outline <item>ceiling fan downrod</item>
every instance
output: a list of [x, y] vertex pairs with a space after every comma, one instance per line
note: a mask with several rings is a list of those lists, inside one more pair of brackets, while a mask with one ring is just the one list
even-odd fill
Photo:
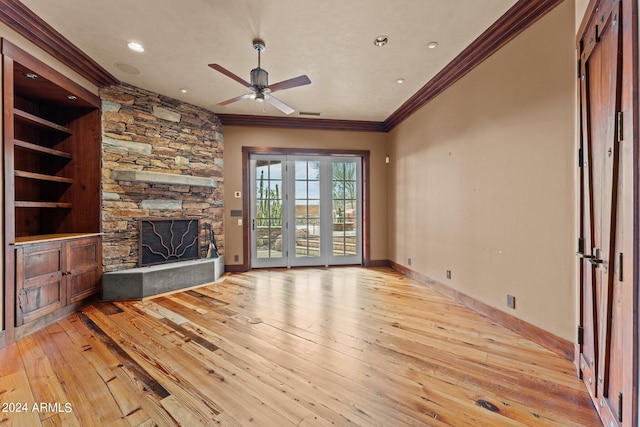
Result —
[[258, 89], [258, 93], [259, 92], [268, 87], [268, 72], [261, 68], [261, 54], [266, 48], [264, 41], [260, 39], [253, 39], [253, 45], [254, 49], [258, 52], [258, 67], [251, 70], [250, 77], [251, 83], [254, 88]]

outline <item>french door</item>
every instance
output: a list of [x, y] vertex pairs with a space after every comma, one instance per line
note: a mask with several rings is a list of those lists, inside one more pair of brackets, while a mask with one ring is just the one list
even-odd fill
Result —
[[293, 156], [256, 154], [250, 156], [251, 232], [251, 266], [255, 268], [268, 267], [287, 267], [321, 265], [362, 264], [362, 163], [360, 157], [308, 156]]

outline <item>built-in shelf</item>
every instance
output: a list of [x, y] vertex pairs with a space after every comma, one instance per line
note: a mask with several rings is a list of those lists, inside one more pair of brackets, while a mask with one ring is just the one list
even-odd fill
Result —
[[69, 178], [49, 175], [30, 172], [18, 170], [15, 170], [14, 173], [16, 177], [19, 177], [39, 180], [72, 184], [74, 179]]
[[113, 180], [139, 182], [143, 182], [174, 185], [184, 185], [216, 188], [216, 183], [213, 178], [205, 177], [198, 177], [187, 175], [174, 174], [157, 172], [134, 170], [112, 170], [112, 176]]
[[15, 207], [20, 208], [61, 208], [68, 209], [72, 208], [72, 203], [52, 202], [28, 201], [15, 201], [14, 203]]
[[47, 243], [57, 241], [73, 239], [81, 238], [86, 237], [94, 237], [101, 236], [101, 233], [56, 233], [58, 234], [53, 234], [30, 236], [17, 236], [15, 239], [15, 245], [17, 246], [26, 244], [41, 243]]
[[[3, 287], [6, 336], [13, 340], [17, 327], [29, 332], [44, 327], [54, 319], [70, 312], [82, 300], [99, 291], [102, 273], [101, 224], [101, 118], [99, 97], [3, 38], [0, 45], [3, 60], [2, 77], [3, 176], [5, 181], [13, 184], [5, 186], [3, 193], [4, 233], [4, 260]], [[35, 79], [29, 78], [30, 73], [39, 76]]]
[[71, 135], [74, 133], [68, 128], [47, 120], [21, 110], [14, 107], [14, 115], [17, 120], [21, 120], [33, 125], [43, 128], [53, 130]]
[[72, 159], [72, 155], [68, 153], [58, 150], [53, 149], [36, 144], [31, 143], [24, 141], [18, 140], [14, 140], [14, 145], [21, 148], [35, 152], [56, 156], [69, 159]]

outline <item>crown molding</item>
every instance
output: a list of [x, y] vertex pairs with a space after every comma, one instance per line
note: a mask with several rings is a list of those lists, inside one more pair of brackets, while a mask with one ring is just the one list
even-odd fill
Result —
[[437, 96], [510, 41], [562, 2], [564, 0], [520, 0], [512, 7], [425, 85], [394, 112], [384, 121], [385, 130], [389, 131]]
[[387, 132], [391, 130], [445, 90], [522, 32], [560, 4], [564, 0], [520, 0], [512, 7], [425, 85], [394, 112], [383, 122], [287, 118], [238, 115], [218, 115], [224, 125], [281, 127], [313, 129], [351, 130], [360, 131]]
[[383, 122], [344, 120], [322, 119], [313, 119], [289, 117], [254, 116], [250, 115], [228, 114], [216, 114], [224, 126], [239, 126], [270, 127], [300, 129], [332, 130], [351, 131], [378, 132], [386, 132]]
[[[217, 114], [223, 124], [231, 126], [250, 126], [307, 129], [388, 132], [450, 86], [563, 1], [564, 0], [520, 0], [443, 69], [383, 122], [258, 116], [226, 114]], [[19, 0], [0, 0], [0, 20], [66, 65], [100, 87], [118, 84], [118, 80], [25, 6]]]
[[10, 28], [26, 38], [40, 48], [97, 86], [101, 87], [119, 84], [119, 80], [112, 75], [57, 31], [18, 0], [0, 0], [0, 20]]

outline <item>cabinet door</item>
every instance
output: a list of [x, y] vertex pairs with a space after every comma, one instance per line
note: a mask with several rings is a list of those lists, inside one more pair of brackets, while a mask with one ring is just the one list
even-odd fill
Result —
[[101, 261], [100, 250], [100, 237], [89, 237], [86, 238], [68, 241], [65, 245], [66, 249], [66, 254], [67, 266], [65, 273], [67, 284], [67, 296], [69, 304], [80, 300], [99, 291], [100, 285], [100, 265]]
[[18, 326], [54, 311], [66, 305], [67, 291], [63, 278], [61, 267], [65, 264], [65, 256], [62, 243], [57, 242], [19, 247], [16, 251], [16, 290], [17, 294], [16, 307], [16, 326]]

